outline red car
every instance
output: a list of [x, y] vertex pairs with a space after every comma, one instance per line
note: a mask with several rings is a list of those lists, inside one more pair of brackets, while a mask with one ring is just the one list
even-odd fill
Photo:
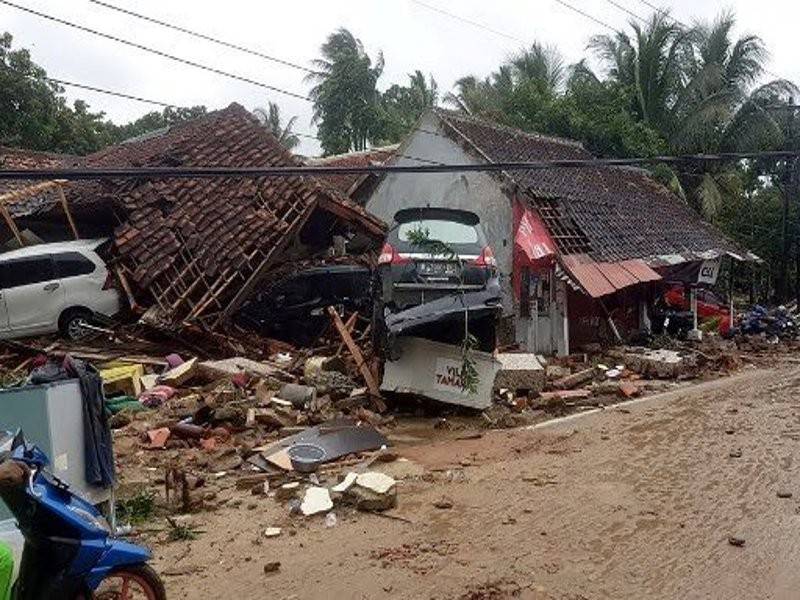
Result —
[[[718, 330], [720, 334], [726, 335], [731, 328], [730, 309], [723, 301], [710, 290], [702, 288], [697, 288], [697, 306], [698, 320], [718, 319]], [[682, 311], [691, 311], [691, 295], [689, 289], [680, 283], [672, 283], [663, 296], [664, 303], [671, 308]]]

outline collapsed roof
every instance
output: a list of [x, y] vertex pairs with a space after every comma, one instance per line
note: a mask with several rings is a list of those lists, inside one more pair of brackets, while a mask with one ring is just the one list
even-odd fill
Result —
[[[174, 323], [230, 314], [259, 279], [267, 273], [279, 254], [295, 241], [304, 225], [327, 231], [342, 223], [372, 237], [383, 237], [383, 224], [331, 187], [307, 177], [281, 177], [190, 179], [108, 180], [72, 183], [67, 190], [70, 206], [79, 215], [82, 210], [110, 206], [119, 223], [114, 230], [116, 250], [131, 279], [154, 297], [163, 320]], [[289, 152], [244, 108], [235, 103], [226, 108], [110, 147], [83, 158], [80, 162], [85, 167], [244, 167], [301, 166], [301, 162]], [[14, 204], [15, 216], [45, 213], [54, 207], [38, 198]]]
[[[627, 167], [555, 168], [511, 171], [505, 175], [534, 207], [556, 245], [563, 266], [588, 294], [596, 297], [658, 277], [651, 268], [730, 255], [737, 259], [758, 259], [753, 254], [742, 250], [711, 225], [703, 221], [698, 214], [681, 199], [657, 182], [645, 170]], [[454, 112], [437, 109], [435, 113], [442, 124], [444, 132], [480, 158], [490, 163], [553, 160], [585, 160], [594, 158], [579, 142], [525, 132]]]
[[[307, 164], [311, 166], [342, 167], [366, 167], [383, 165], [393, 157], [399, 147], [399, 143], [386, 146], [368, 149], [363, 151], [354, 152], [317, 158], [308, 159]], [[370, 179], [379, 179], [377, 175], [367, 173], [357, 174], [341, 174], [325, 177], [324, 182], [350, 197], [353, 198], [357, 190]]]

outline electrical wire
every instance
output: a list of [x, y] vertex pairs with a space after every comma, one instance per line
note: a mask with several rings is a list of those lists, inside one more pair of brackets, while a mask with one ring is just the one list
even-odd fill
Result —
[[89, 85], [48, 77], [43, 77], [48, 81], [58, 84], [77, 88], [99, 93], [115, 96], [140, 102], [170, 108], [186, 108], [177, 105], [141, 97], [121, 92], [117, 92]]
[[396, 165], [354, 166], [213, 167], [168, 168], [164, 167], [138, 168], [103, 168], [91, 169], [79, 168], [57, 169], [10, 169], [0, 170], [0, 180], [16, 179], [21, 180], [44, 180], [61, 179], [74, 181], [105, 178], [118, 179], [190, 178], [242, 177], [246, 178], [310, 176], [318, 177], [333, 175], [407, 173], [423, 174], [427, 173], [529, 171], [559, 168], [594, 168], [644, 165], [658, 163], [709, 162], [735, 161], [749, 159], [782, 159], [800, 156], [800, 151], [773, 151], [769, 152], [749, 152], [650, 157], [621, 159], [572, 159], [519, 162], [498, 162], [479, 164]]
[[[640, 21], [647, 24], [647, 20], [631, 10], [619, 3], [614, 0], [605, 0], [610, 4], [615, 7], [619, 10]], [[89, 0], [92, 1], [96, 0]]]
[[484, 30], [501, 37], [515, 41], [524, 45], [528, 45], [526, 41], [518, 37], [490, 27], [478, 22], [447, 11], [419, 0], [410, 0], [411, 2], [431, 11], [438, 13], [480, 29]]
[[289, 67], [312, 74], [320, 74], [320, 72], [290, 61], [266, 54], [260, 51], [223, 40], [177, 25], [145, 15], [99, 0], [88, 0], [94, 4], [148, 22], [167, 28], [225, 47], [229, 48]]
[[553, 0], [559, 4], [560, 4], [574, 12], [581, 15], [590, 20], [612, 31], [617, 32], [618, 28], [613, 27], [607, 23], [576, 7], [570, 4], [563, 0]]
[[89, 28], [85, 26], [52, 16], [6, 0], [0, 0], [0, 4], [5, 5], [41, 18], [101, 37], [183, 64], [220, 75], [232, 79], [260, 87], [278, 93], [306, 101], [311, 103], [311, 99], [304, 95], [282, 89], [247, 77], [235, 74], [213, 67], [174, 55], [128, 40]]

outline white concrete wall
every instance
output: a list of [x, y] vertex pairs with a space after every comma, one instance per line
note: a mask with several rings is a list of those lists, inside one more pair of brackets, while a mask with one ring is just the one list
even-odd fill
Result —
[[[404, 208], [425, 207], [439, 207], [471, 210], [480, 218], [484, 231], [497, 259], [503, 293], [504, 313], [510, 315], [513, 311], [513, 299], [511, 284], [513, 237], [513, 220], [511, 200], [502, 190], [500, 177], [487, 173], [463, 172], [414, 174], [387, 173], [366, 204], [367, 210], [390, 224], [396, 212]], [[430, 164], [424, 161], [435, 161], [447, 164], [482, 164], [457, 143], [445, 135], [436, 116], [430, 113], [421, 122], [419, 127], [399, 150], [403, 156], [397, 158], [393, 164], [400, 166], [405, 165]], [[418, 130], [436, 131], [439, 135]]]

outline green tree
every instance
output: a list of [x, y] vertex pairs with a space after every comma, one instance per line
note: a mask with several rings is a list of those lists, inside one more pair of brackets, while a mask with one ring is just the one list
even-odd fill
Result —
[[380, 101], [380, 123], [378, 127], [378, 134], [380, 143], [396, 143], [405, 137], [425, 110], [436, 106], [438, 101], [438, 85], [431, 75], [428, 79], [418, 70], [408, 75], [410, 83], [406, 86], [394, 84], [381, 94]]
[[297, 134], [292, 131], [298, 116], [291, 117], [284, 126], [280, 112], [280, 108], [276, 103], [269, 101], [267, 108], [257, 108], [252, 111], [266, 129], [268, 129], [287, 150], [293, 150], [299, 145], [300, 140]]
[[207, 114], [207, 107], [200, 105], [192, 107], [167, 107], [161, 111], [152, 111], [133, 121], [124, 125], [111, 125], [111, 143], [116, 143], [168, 127], [189, 120], [195, 119]]
[[47, 79], [45, 70], [33, 62], [28, 51], [24, 49], [12, 49], [13, 38], [8, 32], [0, 36], [0, 144], [35, 150], [85, 154], [98, 149], [110, 141], [109, 126], [102, 113], [91, 113], [86, 103], [78, 100], [71, 109], [63, 97], [63, 88]]
[[311, 63], [317, 72], [308, 75], [306, 80], [314, 84], [309, 94], [314, 104], [313, 122], [319, 124], [318, 131], [323, 150], [327, 154], [333, 154], [364, 150], [379, 132], [379, 95], [377, 83], [383, 71], [384, 60], [381, 52], [374, 62], [366, 52], [361, 42], [347, 30], [342, 28], [330, 35], [321, 47], [321, 57]]

